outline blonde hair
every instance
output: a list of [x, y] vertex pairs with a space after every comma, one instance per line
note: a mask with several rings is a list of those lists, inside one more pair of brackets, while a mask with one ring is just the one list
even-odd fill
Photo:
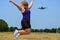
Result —
[[22, 1], [21, 4], [25, 6], [28, 6], [28, 2], [24, 1]]

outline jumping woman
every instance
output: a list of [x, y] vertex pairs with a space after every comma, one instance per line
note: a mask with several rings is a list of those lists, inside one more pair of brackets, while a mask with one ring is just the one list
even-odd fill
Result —
[[27, 1], [26, 3], [26, 0], [24, 0], [19, 4], [21, 5], [19, 5], [12, 0], [9, 0], [10, 2], [16, 6], [19, 10], [19, 12], [20, 10], [23, 16], [22, 20], [21, 21], [22, 30], [15, 30], [14, 35], [17, 39], [19, 36], [20, 35], [27, 35], [31, 33], [31, 28], [30, 19], [30, 15], [31, 13], [30, 8], [31, 8], [33, 4], [33, 0], [30, 0], [30, 1], [29, 5]]

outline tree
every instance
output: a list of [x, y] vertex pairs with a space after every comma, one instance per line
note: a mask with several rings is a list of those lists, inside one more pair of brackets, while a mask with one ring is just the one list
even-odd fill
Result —
[[56, 28], [52, 28], [51, 31], [52, 33], [56, 33]]
[[0, 32], [8, 31], [9, 28], [7, 22], [6, 22], [2, 19], [0, 19]]
[[15, 30], [15, 29], [19, 29], [16, 27], [10, 27], [9, 30], [11, 32]]
[[31, 29], [31, 32], [35, 32], [35, 29]]
[[46, 33], [50, 32], [50, 29], [44, 29], [44, 32], [48, 32]]
[[40, 30], [38, 29], [33, 30], [36, 32], [40, 32]]
[[57, 28], [57, 32], [60, 33], [60, 28]]
[[40, 29], [40, 32], [44, 32], [44, 30], [42, 29]]

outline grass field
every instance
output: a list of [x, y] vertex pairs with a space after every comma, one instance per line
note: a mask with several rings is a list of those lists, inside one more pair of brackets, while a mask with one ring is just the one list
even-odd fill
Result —
[[[27, 35], [21, 36], [17, 39], [19, 40], [60, 40], [60, 34], [56, 33], [32, 33], [29, 35]], [[0, 32], [0, 40], [16, 40], [15, 37], [14, 37], [12, 32]]]

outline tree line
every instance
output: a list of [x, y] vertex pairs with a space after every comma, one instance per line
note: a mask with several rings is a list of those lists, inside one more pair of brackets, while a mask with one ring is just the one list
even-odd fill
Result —
[[42, 32], [47, 33], [60, 33], [60, 28], [54, 28], [50, 29], [44, 28], [46, 29], [32, 29], [32, 32], [39, 32], [44, 33]]
[[[7, 23], [8, 22], [6, 22], [2, 19], [0, 19], [0, 32], [12, 32], [16, 29], [21, 30], [16, 27], [11, 27], [13, 26], [9, 27]], [[52, 33], [60, 33], [60, 28], [55, 28], [49, 29], [45, 28], [47, 29], [31, 29], [32, 32], [41, 32]]]

